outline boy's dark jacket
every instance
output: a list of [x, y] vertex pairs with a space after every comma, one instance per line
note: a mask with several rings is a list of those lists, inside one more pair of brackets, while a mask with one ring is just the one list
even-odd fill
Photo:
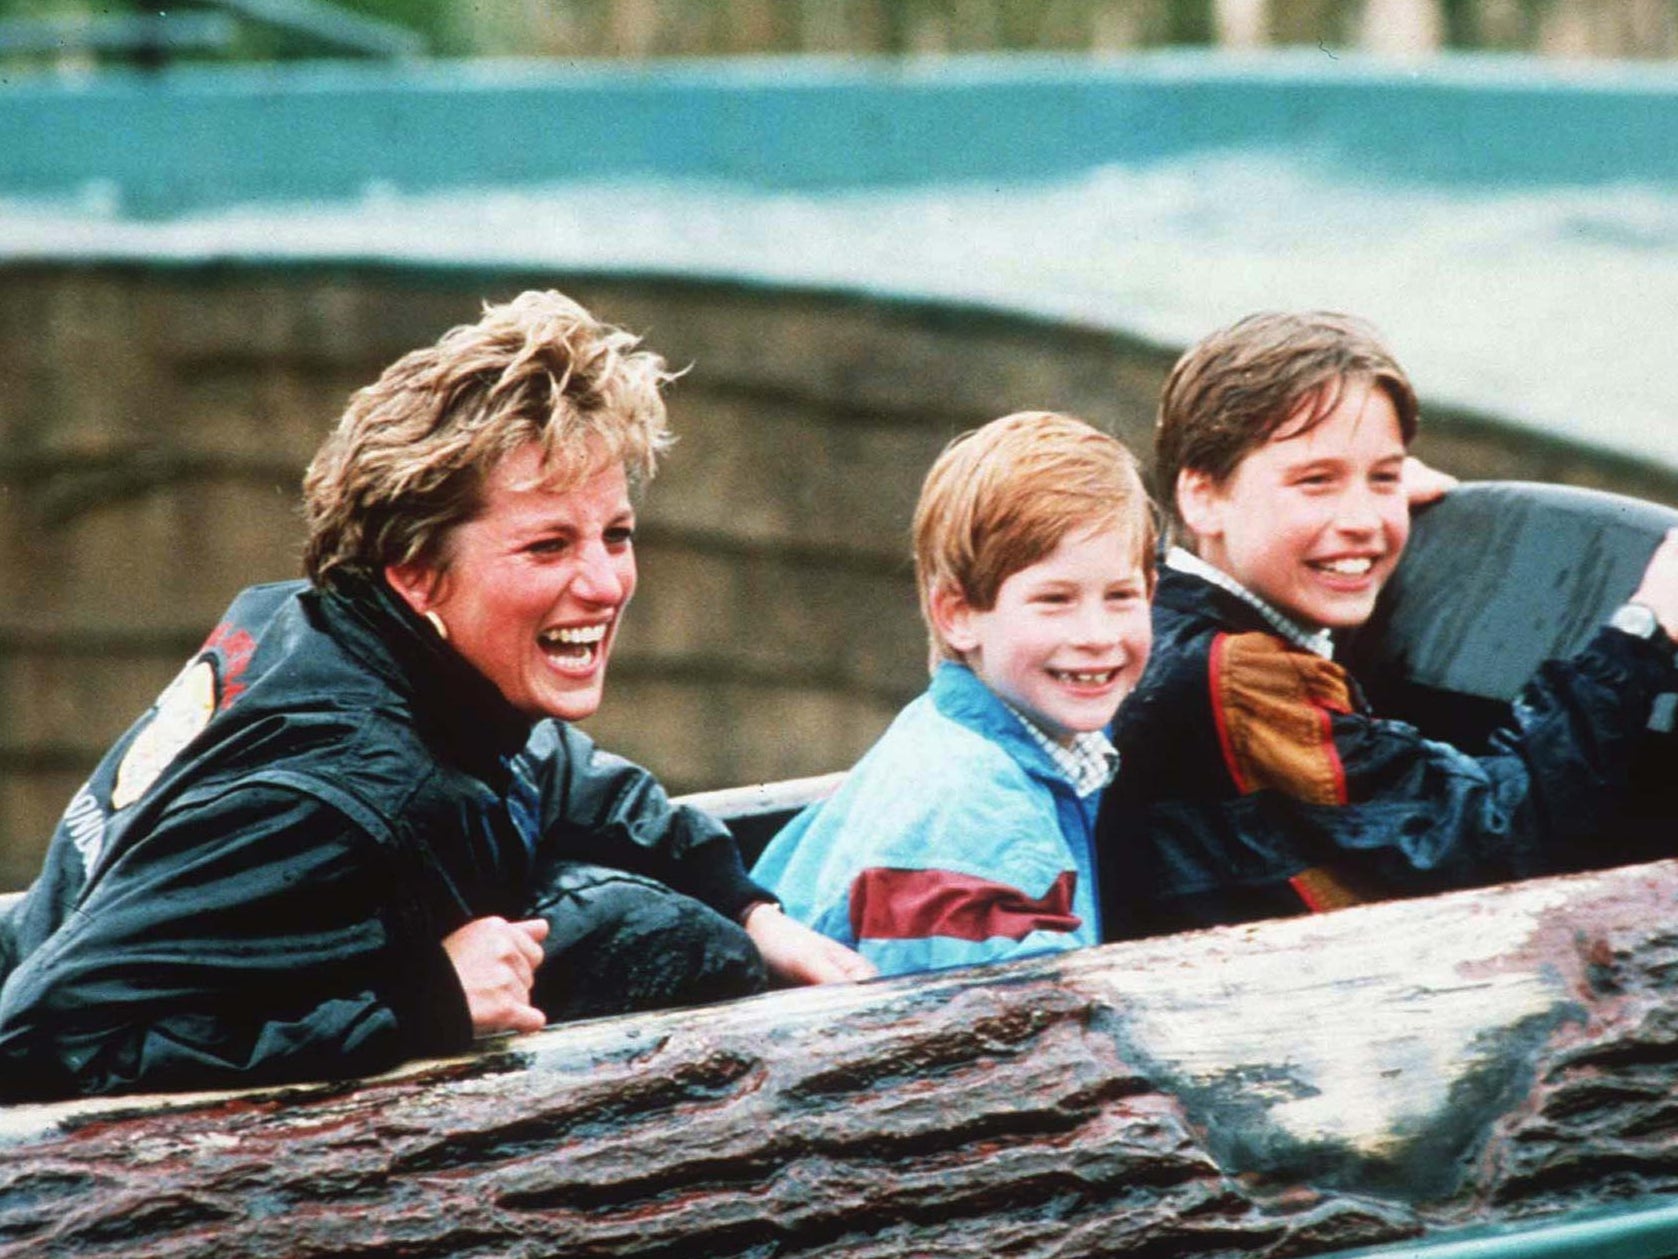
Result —
[[1339, 666], [1284, 642], [1247, 603], [1197, 576], [1164, 567], [1156, 591], [1153, 652], [1143, 679], [1120, 710], [1115, 733], [1123, 767], [1097, 822], [1106, 930], [1113, 939], [1161, 933], [1605, 863], [1599, 831], [1624, 791], [1633, 753], [1659, 693], [1678, 689], [1671, 649], [1605, 627], [1578, 657], [1545, 664], [1514, 703], [1514, 721], [1477, 757], [1427, 739], [1408, 724], [1374, 718], [1354, 680]]
[[728, 831], [695, 810], [674, 808], [646, 771], [603, 753], [566, 725], [544, 720], [533, 728], [380, 582], [348, 580], [324, 594], [297, 582], [254, 587], [239, 596], [194, 661], [107, 755], [65, 813], [31, 892], [0, 925], [0, 1098], [47, 1097], [145, 1087], [210, 1087], [367, 1074], [410, 1056], [460, 1050], [472, 1039], [465, 997], [440, 940], [474, 917], [527, 917], [566, 861], [588, 861], [648, 875], [731, 915], [764, 893], [747, 879]]

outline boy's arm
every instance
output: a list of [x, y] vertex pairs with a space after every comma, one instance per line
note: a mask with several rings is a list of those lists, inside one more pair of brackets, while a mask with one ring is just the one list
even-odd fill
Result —
[[933, 866], [910, 869], [867, 868], [859, 872], [850, 886], [846, 908], [849, 929], [857, 951], [885, 974], [901, 974], [959, 965], [996, 963], [1024, 956], [1079, 947], [1092, 942], [1079, 932], [1084, 922], [1071, 910], [1076, 876], [1071, 870], [1058, 872], [1038, 896], [1007, 880], [1006, 871], [993, 878]]
[[960, 776], [961, 790], [933, 790], [909, 816], [878, 821], [890, 834], [875, 831], [851, 865], [843, 897], [816, 927], [848, 941], [883, 973], [904, 973], [958, 965], [999, 962], [1026, 955], [1085, 946], [1095, 942], [1094, 923], [1086, 923], [1074, 909], [1078, 877], [1047, 791], [1009, 762], [1003, 767], [998, 753], [994, 778], [971, 773]]
[[1270, 790], [1299, 807], [1273, 811], [1307, 857], [1361, 867], [1400, 887], [1432, 873], [1481, 878], [1519, 877], [1555, 867], [1579, 842], [1589, 842], [1626, 785], [1633, 746], [1647, 723], [1656, 695], [1676, 685], [1671, 648], [1605, 628], [1581, 656], [1545, 666], [1515, 704], [1515, 721], [1486, 755], [1472, 756], [1421, 736], [1413, 727], [1355, 712], [1344, 673], [1333, 663], [1288, 650], [1267, 634], [1224, 635], [1213, 646], [1210, 691], [1226, 769], [1241, 794]]
[[1423, 506], [1435, 502], [1460, 484], [1458, 478], [1433, 467], [1412, 455], [1405, 458], [1402, 468], [1402, 481], [1407, 501], [1412, 508]]

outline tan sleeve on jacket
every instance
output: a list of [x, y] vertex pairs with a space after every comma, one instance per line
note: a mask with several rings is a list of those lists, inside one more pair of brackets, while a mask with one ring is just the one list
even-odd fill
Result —
[[1271, 788], [1314, 804], [1343, 804], [1348, 801], [1344, 769], [1332, 735], [1331, 714], [1352, 712], [1349, 682], [1343, 670], [1332, 661], [1289, 647], [1278, 638], [1265, 633], [1219, 634], [1211, 647], [1209, 675], [1213, 710], [1226, 767], [1242, 793]]
[[[1350, 687], [1346, 674], [1335, 662], [1292, 648], [1267, 633], [1220, 634], [1212, 646], [1210, 669], [1211, 702], [1227, 769], [1242, 793], [1272, 788], [1309, 803], [1331, 805], [1348, 803], [1345, 772], [1332, 733], [1331, 714], [1352, 712]], [[1345, 872], [1319, 866], [1306, 869], [1288, 880], [1309, 910], [1319, 912], [1380, 898]]]

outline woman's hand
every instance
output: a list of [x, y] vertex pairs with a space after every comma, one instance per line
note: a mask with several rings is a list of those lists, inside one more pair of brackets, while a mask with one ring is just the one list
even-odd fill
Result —
[[1669, 530], [1649, 561], [1638, 589], [1631, 597], [1631, 601], [1642, 604], [1651, 609], [1668, 637], [1678, 642], [1678, 529]]
[[1406, 456], [1402, 471], [1402, 483], [1408, 503], [1412, 508], [1432, 503], [1460, 484], [1457, 478], [1430, 466], [1413, 456]]
[[445, 937], [442, 942], [466, 995], [475, 1036], [538, 1030], [547, 1024], [543, 1012], [528, 1002], [536, 970], [544, 958], [541, 943], [548, 934], [548, 922], [540, 918], [511, 922], [494, 916], [473, 920]]
[[742, 924], [762, 956], [772, 976], [785, 984], [802, 985], [855, 981], [874, 977], [878, 972], [874, 965], [852, 950], [787, 917], [778, 906], [763, 901], [751, 908]]

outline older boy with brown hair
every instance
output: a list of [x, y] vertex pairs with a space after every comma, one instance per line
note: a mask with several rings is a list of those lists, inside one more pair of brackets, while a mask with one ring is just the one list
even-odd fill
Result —
[[907, 706], [832, 798], [800, 815], [770, 843], [753, 876], [777, 893], [789, 915], [854, 948], [886, 974], [981, 962], [1098, 943], [1101, 938], [1092, 840], [1099, 789], [1112, 777], [1113, 759], [1105, 729], [1147, 661], [1154, 533], [1151, 511], [1134, 458], [1117, 440], [1072, 417], [1034, 411], [1007, 416], [958, 439], [937, 459], [924, 484], [914, 523], [917, 582], [933, 650], [933, 679], [927, 692]]
[[1659, 693], [1678, 689], [1673, 638], [1678, 635], [1678, 544], [1669, 536], [1654, 556], [1633, 599], [1577, 658], [1547, 665], [1530, 683], [1487, 755], [1471, 756], [1371, 713], [1352, 677], [1333, 659], [1335, 634], [1365, 623], [1409, 536], [1407, 448], [1417, 426], [1417, 403], [1409, 380], [1370, 325], [1340, 314], [1252, 315], [1202, 340], [1180, 359], [1163, 390], [1156, 440], [1156, 480], [1183, 545], [1167, 555], [1156, 596], [1154, 661], [1116, 725], [1125, 772], [1103, 807], [1101, 853], [1109, 888], [1109, 936], [1129, 936], [1327, 908], [1364, 899], [1538, 873], [1571, 859], [1570, 846], [1586, 844], [1625, 786], [1630, 754]]

